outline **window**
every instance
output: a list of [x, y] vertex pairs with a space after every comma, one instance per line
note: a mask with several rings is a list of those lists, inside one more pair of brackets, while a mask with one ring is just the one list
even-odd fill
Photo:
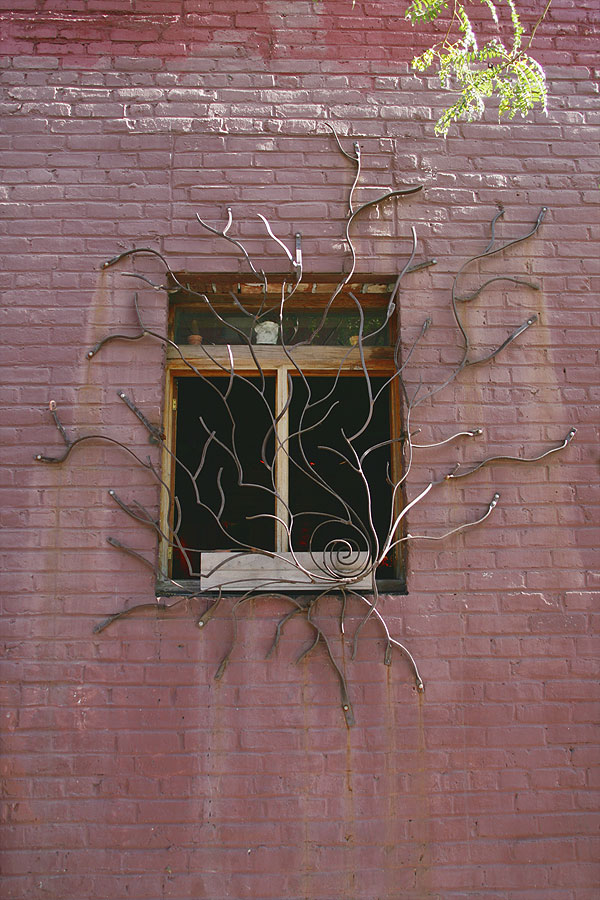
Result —
[[[391, 525], [402, 503], [400, 480], [401, 405], [397, 378], [396, 315], [387, 314], [393, 280], [355, 278], [337, 295], [333, 277], [311, 275], [287, 301], [285, 279], [269, 276], [267, 289], [257, 281], [183, 275], [176, 277], [190, 288], [171, 295], [169, 332], [174, 345], [168, 348], [165, 470], [161, 530], [170, 540], [163, 541], [161, 567], [181, 589], [245, 591], [251, 589], [319, 590], [348, 584], [365, 592], [372, 589], [374, 576], [380, 588], [403, 590], [403, 561], [397, 547], [389, 550]], [[285, 310], [280, 321], [282, 290]]]

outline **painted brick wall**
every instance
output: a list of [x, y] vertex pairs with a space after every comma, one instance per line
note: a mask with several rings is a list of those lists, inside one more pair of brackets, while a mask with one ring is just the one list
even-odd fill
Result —
[[[597, 640], [598, 560], [593, 551], [598, 505], [597, 151], [596, 4], [556, 0], [536, 42], [552, 83], [549, 115], [498, 126], [492, 116], [437, 140], [432, 127], [442, 101], [434, 83], [410, 74], [408, 63], [416, 44], [395, 0], [375, 3], [225, 0], [15, 0], [3, 3], [2, 249], [3, 517], [3, 900], [226, 900], [391, 900], [395, 898], [587, 900], [598, 897]], [[407, 346], [429, 314], [434, 321], [410, 378], [442, 379], [460, 355], [449, 307], [451, 277], [466, 256], [487, 245], [490, 218], [502, 204], [501, 238], [519, 235], [548, 207], [541, 231], [484, 271], [532, 277], [540, 292], [502, 286], [468, 314], [482, 353], [535, 311], [541, 320], [489, 367], [473, 369], [418, 413], [425, 439], [436, 441], [461, 425], [484, 427], [481, 444], [433, 450], [416, 468], [410, 496], [459, 458], [477, 460], [489, 452], [534, 455], [561, 441], [572, 424], [579, 432], [569, 448], [534, 465], [488, 467], [459, 486], [448, 484], [410, 517], [410, 531], [437, 533], [483, 513], [495, 488], [502, 503], [485, 525], [442, 542], [411, 545], [407, 595], [381, 599], [393, 631], [417, 657], [427, 688], [421, 698], [400, 655], [384, 667], [382, 633], [369, 624], [354, 661], [336, 636], [335, 602], [320, 613], [348, 678], [358, 725], [346, 730], [332, 673], [319, 654], [293, 665], [307, 638], [305, 626], [291, 622], [276, 656], [263, 660], [282, 608], [278, 600], [257, 601], [241, 619], [239, 643], [223, 681], [212, 679], [232, 635], [227, 606], [201, 634], [194, 624], [202, 599], [163, 617], [150, 610], [95, 635], [92, 627], [109, 612], [155, 599], [151, 574], [105, 542], [112, 535], [151, 555], [154, 542], [109, 500], [108, 489], [156, 506], [156, 488], [117, 448], [86, 445], [61, 467], [42, 466], [33, 456], [60, 451], [47, 403], [54, 399], [72, 436], [102, 430], [157, 458], [141, 427], [115, 394], [125, 388], [153, 421], [161, 419], [163, 352], [153, 341], [110, 345], [90, 362], [85, 352], [114, 326], [135, 325], [124, 265], [102, 273], [101, 262], [134, 244], [159, 248], [181, 269], [242, 272], [229, 247], [201, 233], [193, 213], [217, 224], [232, 205], [239, 235], [266, 270], [281, 270], [255, 213], [264, 212], [284, 239], [302, 230], [307, 271], [338, 271], [343, 257], [344, 196], [353, 176], [322, 123], [327, 119], [362, 145], [369, 183], [393, 187], [422, 182], [424, 191], [358, 226], [359, 272], [394, 273], [406, 258], [411, 224], [416, 225], [422, 253], [437, 256], [438, 266], [407, 278], [400, 303]], [[163, 296], [142, 291], [148, 324], [164, 328]]]

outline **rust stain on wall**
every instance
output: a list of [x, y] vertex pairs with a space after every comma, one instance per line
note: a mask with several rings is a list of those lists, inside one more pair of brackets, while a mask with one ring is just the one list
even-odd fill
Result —
[[425, 733], [425, 692], [417, 692], [417, 746], [416, 769], [414, 777], [415, 790], [417, 798], [417, 818], [416, 822], [418, 839], [417, 848], [418, 855], [415, 867], [415, 883], [418, 896], [423, 897], [429, 896], [431, 892], [430, 867], [431, 863], [430, 832], [430, 815], [428, 799], [427, 760]]

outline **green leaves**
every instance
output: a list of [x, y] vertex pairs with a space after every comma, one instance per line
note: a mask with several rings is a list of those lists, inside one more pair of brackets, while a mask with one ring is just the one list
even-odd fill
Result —
[[[452, 124], [460, 120], [472, 121], [482, 116], [487, 99], [497, 97], [499, 118], [505, 115], [511, 119], [518, 113], [525, 117], [537, 104], [546, 110], [547, 89], [544, 71], [538, 62], [522, 50], [523, 29], [514, 0], [480, 0], [489, 10], [495, 25], [500, 26], [500, 11], [510, 20], [511, 34], [510, 46], [506, 46], [499, 37], [494, 37], [479, 48], [475, 31], [467, 13], [465, 4], [454, 0], [446, 32], [443, 38], [413, 60], [413, 69], [423, 72], [437, 64], [441, 87], [459, 92], [459, 98], [445, 111], [435, 125], [435, 133], [446, 136]], [[406, 12], [406, 18], [414, 25], [444, 17], [450, 0], [412, 0]], [[534, 27], [530, 44], [537, 27], [549, 8], [549, 1], [543, 14]], [[475, 0], [464, 0], [469, 4]]]
[[412, 24], [424, 21], [431, 21], [438, 17], [443, 9], [448, 8], [448, 0], [415, 0], [410, 5], [406, 13], [406, 18], [410, 20]]

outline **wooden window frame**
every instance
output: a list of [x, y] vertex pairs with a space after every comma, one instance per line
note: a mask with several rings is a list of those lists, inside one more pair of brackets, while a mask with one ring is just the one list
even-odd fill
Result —
[[[232, 361], [236, 374], [252, 377], [258, 374], [256, 364], [248, 347], [243, 344], [210, 346], [210, 359], [199, 345], [181, 343], [178, 350], [171, 346], [167, 347], [164, 422], [166, 446], [163, 452], [163, 479], [173, 493], [175, 480], [175, 462], [172, 453], [175, 449], [177, 408], [176, 378], [194, 376], [185, 360], [206, 376], [223, 375], [224, 370], [229, 371]], [[252, 345], [264, 375], [275, 377], [275, 416], [284, 408], [287, 396], [288, 373], [297, 374], [296, 365], [307, 376], [365, 376], [358, 349], [345, 346], [310, 345], [290, 348], [295, 366], [279, 345]], [[286, 452], [280, 450], [275, 457], [275, 480], [282, 499], [275, 499], [277, 517], [283, 521], [275, 523], [275, 552], [285, 556], [289, 551], [285, 526], [287, 512], [284, 500], [289, 490], [289, 466]], [[396, 370], [393, 346], [363, 346], [363, 359], [371, 376], [392, 376]], [[378, 591], [405, 592], [405, 543], [401, 543], [393, 550], [395, 575], [392, 579], [377, 579]], [[161, 593], [201, 592], [208, 593], [219, 588], [213, 580], [198, 583], [198, 579], [179, 579], [158, 584]], [[402, 400], [398, 378], [390, 384], [390, 438], [399, 439], [403, 429]], [[288, 583], [268, 555], [252, 554], [279, 573], [277, 584], [270, 589], [294, 591], [319, 590], [318, 583], [299, 583], [295, 573]], [[366, 303], [380, 307], [385, 300], [380, 289], [383, 278], [355, 279], [370, 293]], [[162, 490], [160, 520], [162, 532], [167, 535], [172, 527], [170, 506], [167, 491]], [[171, 574], [172, 548], [162, 539], [159, 546], [159, 571]], [[401, 443], [391, 443], [391, 477], [396, 482], [402, 470]], [[284, 442], [288, 435], [288, 412], [277, 421], [277, 441]], [[322, 302], [313, 291], [302, 302], [302, 308], [321, 308]], [[404, 503], [402, 491], [398, 491], [395, 503], [397, 516]], [[362, 592], [373, 590], [370, 580], [355, 585]], [[229, 592], [243, 592], [249, 583], [236, 587], [222, 587]], [[217, 556], [236, 551], [202, 551], [217, 560]], [[204, 276], [201, 283], [215, 285], [215, 276]], [[221, 275], [222, 283], [233, 284], [231, 276], [226, 280]], [[170, 330], [173, 326], [173, 311], [171, 307]], [[318, 276], [320, 284], [328, 276]], [[194, 290], [201, 289], [197, 279]]]

